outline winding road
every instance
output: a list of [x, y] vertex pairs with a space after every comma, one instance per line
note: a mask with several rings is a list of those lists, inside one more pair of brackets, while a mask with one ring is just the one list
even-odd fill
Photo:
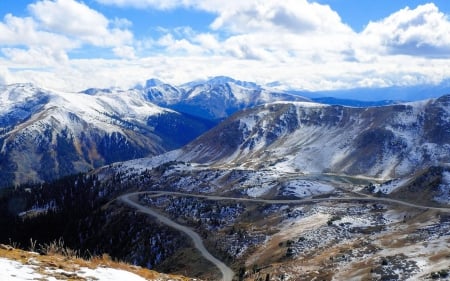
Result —
[[170, 227], [183, 232], [191, 238], [195, 246], [200, 252], [203, 257], [214, 264], [222, 273], [222, 281], [232, 281], [234, 274], [233, 270], [221, 261], [216, 258], [206, 249], [200, 236], [190, 228], [179, 224], [164, 216], [148, 207], [139, 204], [131, 199], [131, 197], [142, 194], [148, 194], [157, 197], [165, 195], [201, 198], [214, 201], [254, 202], [256, 203], [275, 204], [305, 204], [335, 201], [344, 202], [353, 201], [378, 202], [391, 204], [395, 204], [426, 210], [434, 210], [442, 212], [450, 213], [450, 208], [426, 206], [416, 204], [394, 199], [377, 197], [361, 194], [361, 197], [351, 196], [353, 197], [334, 197], [309, 199], [296, 199], [276, 200], [253, 198], [240, 198], [220, 196], [209, 195], [189, 194], [180, 192], [160, 191], [144, 191], [125, 194], [117, 198], [117, 199], [138, 210], [139, 211], [154, 217]]
[[223, 201], [246, 202], [250, 202], [270, 204], [306, 204], [333, 201], [343, 202], [354, 201], [379, 202], [384, 203], [395, 204], [426, 210], [433, 210], [450, 213], [450, 208], [440, 207], [435, 207], [416, 204], [400, 200], [382, 197], [375, 197], [359, 193], [358, 194], [362, 196], [335, 197], [319, 198], [311, 199], [313, 198], [301, 199], [271, 199], [249, 198], [230, 197], [222, 196], [209, 195], [191, 194], [179, 192], [163, 191], [144, 191], [140, 192], [128, 193], [127, 195], [150, 194], [156, 197], [164, 195], [201, 198], [213, 201]]
[[118, 198], [121, 201], [143, 213], [147, 214], [156, 218], [160, 221], [168, 226], [180, 231], [184, 233], [189, 236], [192, 240], [195, 246], [200, 252], [203, 257], [207, 260], [213, 263], [221, 272], [223, 281], [232, 281], [234, 274], [233, 270], [221, 261], [216, 258], [208, 251], [204, 245], [201, 237], [195, 232], [191, 229], [185, 226], [179, 224], [162, 215], [147, 207], [141, 205], [135, 202], [129, 198], [139, 193], [131, 193], [123, 195]]

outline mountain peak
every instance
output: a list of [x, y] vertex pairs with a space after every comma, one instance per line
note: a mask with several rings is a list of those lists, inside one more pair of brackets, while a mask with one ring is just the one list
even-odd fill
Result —
[[259, 89], [262, 87], [257, 84], [253, 82], [244, 81], [236, 80], [230, 77], [224, 76], [216, 76], [212, 78], [211, 78], [205, 82], [208, 84], [215, 85], [222, 84], [231, 83], [247, 88], [255, 89]]
[[180, 86], [185, 87], [192, 88], [201, 85], [209, 85], [214, 86], [228, 84], [233, 84], [238, 85], [245, 88], [254, 89], [261, 89], [261, 86], [253, 82], [243, 81], [237, 80], [233, 78], [226, 76], [215, 76], [207, 79], [208, 80], [201, 79], [189, 82], [182, 85]]
[[152, 79], [148, 79], [145, 84], [145, 88], [153, 87], [165, 84], [164, 82], [160, 80], [155, 78], [150, 78]]

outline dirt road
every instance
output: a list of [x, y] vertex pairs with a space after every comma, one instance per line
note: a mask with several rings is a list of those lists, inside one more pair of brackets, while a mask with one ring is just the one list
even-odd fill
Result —
[[207, 260], [213, 263], [221, 272], [223, 281], [232, 281], [234, 274], [233, 270], [221, 261], [216, 258], [206, 249], [204, 245], [201, 237], [195, 232], [191, 229], [185, 226], [181, 225], [162, 215], [149, 208], [139, 204], [129, 198], [137, 194], [134, 193], [122, 195], [118, 199], [121, 201], [143, 213], [147, 214], [156, 218], [163, 223], [170, 227], [180, 231], [184, 233], [189, 236], [192, 240], [195, 246], [200, 252], [203, 257]]

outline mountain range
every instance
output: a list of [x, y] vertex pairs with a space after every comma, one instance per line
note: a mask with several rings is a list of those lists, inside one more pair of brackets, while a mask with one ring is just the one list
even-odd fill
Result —
[[[76, 93], [50, 90], [30, 84], [0, 86], [0, 242], [41, 248], [62, 241], [80, 255], [99, 256], [107, 254], [113, 258], [156, 270], [212, 280], [224, 279], [255, 280], [331, 280], [425, 280], [448, 277], [448, 237], [450, 222], [450, 94], [407, 103], [397, 100], [359, 101], [330, 97], [308, 99], [288, 91], [283, 91], [225, 77], [217, 77], [204, 81], [196, 81], [176, 86], [154, 79], [130, 89], [89, 89]], [[193, 244], [181, 231], [191, 237]]]
[[[419, 166], [423, 167], [448, 162], [450, 153], [449, 96], [410, 103], [400, 103], [396, 101], [363, 102], [335, 99], [321, 99], [328, 106], [288, 92], [272, 91], [254, 83], [239, 81], [226, 77], [216, 77], [206, 81], [197, 81], [175, 86], [151, 78], [143, 85], [128, 90], [114, 89], [90, 89], [77, 93], [72, 93], [48, 90], [29, 84], [8, 85], [0, 88], [0, 165], [1, 171], [0, 186], [32, 182], [48, 181], [65, 175], [81, 172], [116, 162], [159, 155], [177, 149], [176, 158], [188, 161], [218, 165], [239, 166], [255, 169], [283, 169], [294, 172], [311, 173], [339, 173], [370, 176], [384, 179], [407, 175]], [[354, 106], [335, 105], [340, 102]]]
[[213, 127], [222, 119], [240, 109], [276, 100], [306, 100], [301, 97], [287, 94], [273, 93], [259, 88], [255, 84], [240, 82], [232, 79], [216, 78], [202, 83], [198, 82], [177, 87], [168, 85], [156, 80], [149, 80], [143, 88], [137, 87], [129, 90], [111, 89], [90, 89], [77, 93], [62, 92], [40, 88], [30, 84], [17, 84], [0, 87], [0, 168], [3, 172], [0, 176], [0, 186], [33, 182], [47, 181], [66, 175], [85, 171], [115, 162], [156, 155], [179, 148]]
[[143, 90], [147, 95], [148, 100], [158, 105], [170, 108], [177, 111], [194, 115], [203, 118], [211, 120], [222, 120], [237, 111], [257, 105], [277, 101], [308, 101], [310, 100], [299, 95], [266, 89], [254, 83], [235, 80], [228, 77], [219, 76], [206, 81], [191, 82], [177, 87], [170, 85], [154, 79], [148, 80]]

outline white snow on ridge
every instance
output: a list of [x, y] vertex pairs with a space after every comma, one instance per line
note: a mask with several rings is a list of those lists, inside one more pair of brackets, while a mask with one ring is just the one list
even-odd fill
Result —
[[165, 111], [169, 111], [151, 103], [147, 102], [141, 94], [135, 91], [119, 91], [121, 92], [106, 93], [102, 93], [95, 95], [91, 95], [80, 93], [67, 93], [59, 92], [57, 93], [59, 101], [64, 104], [64, 108], [75, 113], [81, 113], [84, 115], [97, 116], [105, 112], [114, 113], [123, 118], [131, 117], [143, 119], [148, 116], [162, 113]]
[[250, 103], [251, 94], [249, 93], [248, 89], [242, 87], [233, 83], [228, 83], [228, 84], [230, 87], [235, 98], [240, 101], [248, 104], [249, 103]]
[[4, 86], [0, 86], [0, 114], [4, 114], [12, 109], [12, 107], [23, 103], [35, 97], [36, 95], [37, 89], [30, 84], [16, 84], [18, 85]]
[[330, 106], [328, 105], [319, 103], [303, 101], [277, 101], [270, 103], [266, 104], [266, 107], [271, 105], [272, 104], [291, 104], [301, 108], [322, 108]]
[[[48, 125], [61, 131], [67, 127], [74, 129], [72, 133], [76, 135], [86, 130], [86, 126], [93, 127], [110, 134], [115, 132], [123, 134], [122, 127], [120, 123], [120, 119], [137, 123], [146, 124], [148, 117], [174, 111], [160, 107], [148, 101], [143, 93], [136, 90], [132, 90], [124, 91], [115, 89], [105, 92], [100, 91], [94, 94], [88, 94], [81, 92], [75, 93], [59, 91], [51, 91], [36, 87], [31, 84], [18, 84], [0, 87], [0, 117], [13, 111], [15, 117], [22, 119], [29, 117], [32, 113], [31, 119], [26, 124], [36, 123], [32, 131], [38, 135]], [[15, 128], [16, 132], [25, 126], [19, 126]], [[32, 110], [40, 109], [40, 112], [29, 112]], [[17, 106], [19, 110], [15, 109]]]
[[128, 171], [132, 170], [134, 172], [141, 172], [147, 169], [151, 169], [158, 166], [168, 162], [177, 160], [184, 161], [178, 158], [182, 155], [182, 150], [174, 150], [163, 154], [155, 156], [131, 160], [123, 162], [119, 162], [112, 165], [119, 167], [121, 171]]
[[147, 101], [141, 92], [134, 90], [125, 91], [117, 90], [110, 92], [99, 92], [95, 95], [91, 95], [83, 93], [76, 93], [57, 91], [50, 91], [35, 87], [30, 84], [18, 84], [16, 85], [4, 86], [0, 88], [0, 114], [7, 112], [14, 106], [27, 103], [30, 100], [40, 95], [44, 94], [49, 96], [50, 100], [47, 105], [47, 109], [55, 106], [88, 119], [88, 121], [94, 121], [106, 112], [110, 114], [116, 114], [122, 118], [136, 118], [144, 120], [148, 116], [159, 114], [172, 110], [162, 108], [154, 104]]

